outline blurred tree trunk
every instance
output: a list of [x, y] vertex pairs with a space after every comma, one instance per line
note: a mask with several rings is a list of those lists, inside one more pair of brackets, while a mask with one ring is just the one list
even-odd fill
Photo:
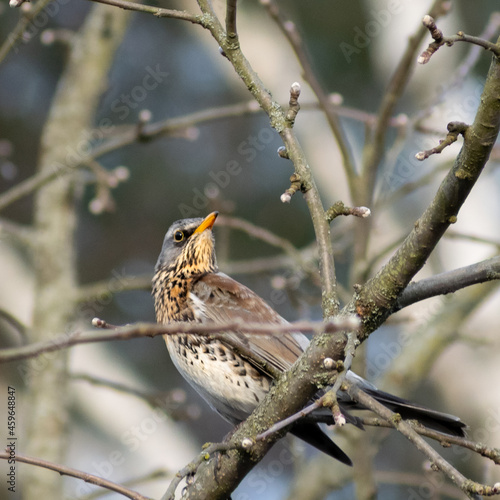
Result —
[[[32, 342], [44, 341], [62, 333], [72, 334], [71, 321], [75, 314], [75, 299], [77, 286], [75, 245], [74, 239], [77, 223], [75, 185], [75, 173], [89, 148], [90, 134], [86, 133], [92, 130], [94, 112], [116, 50], [122, 40], [131, 14], [108, 6], [97, 5], [93, 8], [71, 47], [67, 66], [60, 80], [42, 137], [39, 172], [48, 173], [56, 169], [62, 173], [54, 181], [40, 188], [35, 197], [34, 210], [34, 223], [36, 231], [34, 247], [35, 299]], [[69, 391], [66, 381], [68, 350], [43, 356], [30, 366], [26, 374], [28, 381], [29, 420], [27, 426], [26, 454], [58, 463], [63, 462], [66, 445], [67, 408]], [[30, 500], [63, 498], [60, 476], [36, 467], [29, 467], [23, 473], [24, 499]]]

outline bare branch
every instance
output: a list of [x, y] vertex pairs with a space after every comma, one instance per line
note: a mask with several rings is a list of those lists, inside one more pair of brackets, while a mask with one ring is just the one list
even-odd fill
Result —
[[499, 249], [500, 249], [500, 240], [495, 239], [491, 238], [483, 237], [478, 236], [450, 230], [445, 235], [446, 238], [453, 239], [459, 239], [488, 245], [492, 245]]
[[[416, 31], [409, 39], [406, 50], [394, 72], [378, 111], [377, 115], [378, 119], [374, 129], [372, 140], [365, 147], [363, 162], [363, 171], [365, 176], [367, 176], [365, 181], [368, 185], [368, 189], [373, 189], [373, 184], [375, 180], [377, 168], [383, 156], [385, 145], [385, 140], [389, 122], [394, 112], [395, 107], [408, 83], [411, 73], [414, 67], [414, 57], [426, 33], [425, 28], [419, 27]], [[445, 14], [447, 10], [446, 3], [441, 0], [436, 0], [433, 4], [430, 10], [435, 17]], [[361, 203], [371, 206], [371, 196], [366, 199], [355, 199], [356, 203]]]
[[[133, 500], [153, 500], [148, 497], [143, 496], [137, 492], [105, 479], [85, 472], [38, 458], [26, 456], [16, 453], [16, 461], [55, 471], [59, 474], [68, 476], [80, 479], [87, 483], [99, 486], [106, 489], [120, 494]], [[2, 452], [0, 454], [0, 459], [8, 460], [10, 456], [8, 453]]]
[[129, 10], [150, 13], [157, 17], [161, 17], [177, 19], [188, 21], [194, 24], [204, 25], [201, 16], [194, 15], [184, 11], [175, 10], [156, 7], [133, 2], [126, 0], [88, 0], [100, 3], [115, 6], [125, 10]]
[[[165, 479], [170, 477], [174, 474], [163, 468], [159, 468], [141, 476], [135, 477], [122, 482], [122, 486], [129, 487], [137, 484], [144, 483], [161, 479]], [[94, 492], [84, 496], [80, 497], [80, 500], [96, 500], [108, 495], [108, 492], [104, 490], [98, 490]]]
[[237, 0], [227, 0], [226, 15], [226, 34], [228, 43], [237, 47], [239, 44], [237, 30], [237, 25], [236, 21], [237, 13]]
[[433, 466], [445, 473], [455, 484], [471, 498], [476, 498], [476, 495], [492, 496], [500, 493], [500, 483], [490, 486], [477, 483], [468, 479], [464, 476], [448, 462], [425, 441], [419, 435], [410, 424], [401, 419], [400, 415], [393, 412], [364, 392], [354, 384], [346, 383], [347, 387], [347, 391], [352, 398], [384, 419], [388, 422], [415, 445], [432, 462]]
[[[32, 20], [41, 12], [44, 10], [51, 0], [38, 0], [34, 5], [26, 4], [29, 8], [25, 11], [23, 11], [21, 17], [13, 31], [9, 34], [4, 42], [0, 47], [0, 63], [4, 60], [9, 53], [23, 37]], [[22, 1], [17, 5], [21, 5], [22, 10], [25, 6]]]
[[400, 293], [404, 290], [414, 276], [423, 266], [431, 253], [449, 226], [457, 220], [457, 214], [480, 175], [488, 159], [497, 138], [500, 126], [500, 62], [493, 57], [474, 123], [466, 131], [462, 149], [453, 166], [441, 184], [433, 200], [419, 219], [406, 239], [386, 265], [378, 272], [376, 276], [366, 283], [356, 298], [346, 307], [347, 311], [356, 311], [362, 318], [364, 325], [360, 332], [361, 340], [365, 338], [363, 330], [367, 333], [377, 328], [390, 314]]
[[29, 328], [13, 315], [9, 312], [3, 309], [0, 309], [0, 320], [3, 320], [12, 326], [17, 332], [22, 339], [22, 343], [26, 342], [28, 337], [27, 333], [29, 330]]
[[31, 227], [16, 223], [3, 218], [0, 218], [0, 237], [8, 236], [13, 238], [22, 244], [27, 248], [31, 248], [33, 246], [35, 233]]
[[447, 125], [448, 133], [445, 139], [440, 141], [439, 145], [429, 150], [418, 152], [415, 156], [416, 160], [422, 161], [426, 159], [430, 156], [434, 154], [440, 154], [444, 149], [452, 144], [457, 141], [459, 134], [464, 136], [469, 126], [462, 122], [451, 122]]
[[113, 331], [106, 333], [99, 333], [95, 331], [79, 332], [61, 336], [51, 340], [14, 348], [0, 349], [0, 363], [15, 361], [30, 358], [46, 352], [51, 352], [68, 348], [75, 345], [120, 340], [143, 337], [154, 337], [160, 335], [172, 335], [182, 333], [194, 333], [207, 336], [220, 335], [224, 338], [224, 331], [238, 331], [254, 335], [277, 335], [294, 332], [315, 333], [323, 332], [332, 333], [355, 328], [358, 323], [356, 318], [352, 316], [343, 318], [335, 318], [327, 322], [307, 322], [307, 321], [275, 325], [246, 323], [242, 321], [233, 321], [225, 323], [209, 324], [179, 323], [164, 325], [153, 323], [142, 323], [121, 327], [115, 327], [101, 320], [94, 321], [95, 325], [101, 328], [107, 328]]
[[348, 142], [340, 122], [336, 113], [335, 107], [317, 79], [311, 65], [308, 57], [303, 47], [302, 41], [294, 23], [286, 20], [282, 16], [278, 4], [273, 0], [261, 0], [261, 3], [265, 8], [270, 16], [276, 23], [287, 39], [293, 49], [302, 69], [304, 77], [317, 97], [320, 106], [325, 114], [326, 118], [339, 147], [342, 156], [344, 168], [349, 182], [353, 182], [356, 175], [356, 170]]
[[414, 283], [410, 283], [400, 296], [395, 306], [394, 312], [415, 303], [434, 296], [448, 294], [469, 286], [494, 280], [500, 279], [500, 255], [490, 259], [474, 264], [433, 276]]
[[[414, 58], [426, 33], [425, 27], [420, 26], [413, 35], [409, 37], [406, 49], [395, 69], [379, 107], [377, 115], [377, 120], [374, 126], [373, 131], [365, 142], [361, 172], [361, 179], [356, 183], [355, 188], [352, 192], [352, 199], [355, 204], [373, 208], [374, 192], [378, 169], [384, 155], [387, 134], [392, 115], [407, 85], [414, 67]], [[366, 259], [369, 239], [370, 220], [367, 225], [355, 225], [355, 239], [354, 258], [356, 262], [362, 262]], [[445, 14], [449, 7], [447, 2], [440, 0], [435, 0], [430, 10], [436, 17]], [[356, 275], [354, 279], [359, 279]]]
[[341, 215], [344, 216], [348, 216], [352, 215], [357, 217], [366, 218], [370, 216], [371, 212], [369, 208], [365, 207], [346, 207], [342, 201], [338, 201], [327, 210], [325, 215], [328, 222], [332, 222], [335, 218]]
[[423, 25], [428, 29], [435, 42], [430, 43], [426, 50], [422, 52], [418, 59], [418, 64], [424, 64], [428, 63], [433, 54], [443, 45], [452, 46], [455, 42], [462, 41], [477, 45], [493, 53], [497, 58], [500, 57], [500, 46], [485, 39], [465, 34], [464, 32], [460, 31], [456, 35], [448, 37], [444, 37], [442, 31], [437, 28], [434, 18], [430, 15], [425, 15], [422, 21]]
[[[480, 455], [493, 461], [495, 464], [500, 465], [500, 449], [489, 447], [485, 444], [469, 440], [470, 439], [454, 436], [446, 435], [418, 424], [413, 424], [412, 421], [407, 421], [413, 428], [415, 432], [422, 436], [437, 440], [443, 447], [447, 448], [454, 445], [466, 448]], [[394, 426], [386, 420], [374, 417], [359, 417], [361, 422], [364, 426], [368, 426], [394, 428]]]

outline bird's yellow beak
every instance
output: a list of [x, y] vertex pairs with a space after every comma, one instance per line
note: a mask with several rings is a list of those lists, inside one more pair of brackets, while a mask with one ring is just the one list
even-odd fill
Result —
[[213, 211], [215, 212], [210, 213], [195, 230], [194, 233], [200, 233], [206, 230], [207, 229], [212, 229], [213, 226], [218, 215], [218, 211]]

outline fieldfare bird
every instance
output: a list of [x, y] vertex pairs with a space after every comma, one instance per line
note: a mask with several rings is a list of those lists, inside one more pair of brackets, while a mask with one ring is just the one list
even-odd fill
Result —
[[[219, 213], [213, 212], [205, 218], [193, 218], [175, 221], [166, 233], [153, 280], [153, 293], [157, 322], [163, 324], [175, 322], [225, 323], [236, 319], [248, 322], [282, 324], [287, 322], [262, 299], [248, 288], [218, 270], [212, 228]], [[266, 395], [273, 380], [247, 353], [255, 352], [255, 359], [263, 360], [278, 371], [285, 371], [292, 365], [307, 347], [309, 340], [301, 333], [284, 334], [279, 336], [254, 336], [237, 332], [225, 332], [231, 339], [231, 343], [224, 343], [224, 337], [215, 339], [193, 334], [166, 335], [165, 339], [172, 361], [183, 376], [206, 401], [229, 422], [236, 424], [245, 419]], [[380, 402], [406, 419], [414, 419], [428, 427], [454, 436], [464, 436], [465, 424], [457, 417], [425, 408], [379, 390], [350, 370], [346, 377]], [[289, 431], [322, 451], [348, 465], [352, 464], [348, 456], [324, 434], [317, 424], [299, 420]], [[348, 421], [356, 424], [358, 420], [347, 413], [347, 409], [364, 409], [341, 390], [337, 397], [343, 412], [349, 416]], [[245, 346], [245, 357], [231, 346], [239, 343]]]

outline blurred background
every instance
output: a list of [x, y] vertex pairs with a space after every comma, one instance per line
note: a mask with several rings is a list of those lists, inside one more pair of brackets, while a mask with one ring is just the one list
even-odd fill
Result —
[[[288, 205], [279, 201], [293, 172], [291, 164], [277, 155], [281, 140], [261, 111], [192, 124], [173, 134], [125, 146], [99, 158], [100, 164], [110, 171], [117, 168], [128, 178], [111, 191], [112, 201], [103, 211], [90, 173], [80, 174], [77, 238], [78, 276], [82, 286], [100, 282], [104, 293], [81, 305], [77, 328], [90, 331], [93, 316], [117, 325], [155, 319], [148, 283], [168, 226], [177, 219], [204, 215], [217, 208], [223, 215], [245, 219], [290, 241], [314, 265], [314, 234], [307, 207], [299, 193]], [[167, 473], [133, 488], [157, 499], [164, 493], [172, 475], [193, 458], [205, 441], [218, 441], [231, 429], [184, 382], [171, 363], [161, 338], [74, 347], [71, 351], [71, 419], [67, 465], [120, 482], [159, 470]], [[398, 314], [361, 347], [359, 370], [381, 387], [440, 410], [458, 415], [471, 426], [470, 438], [500, 447], [500, 415], [498, 330], [500, 295], [493, 286], [472, 300], [469, 290], [426, 301]], [[373, 275], [391, 254], [390, 245], [405, 236], [428, 203], [461, 146], [461, 141], [423, 162], [414, 160], [416, 152], [434, 147], [446, 133], [446, 124], [451, 120], [473, 121], [491, 57], [484, 52], [464, 75], [456, 75], [471, 51], [467, 44], [441, 49], [426, 66], [417, 66], [397, 110], [396, 126], [389, 130], [387, 152], [378, 177], [370, 251]], [[249, 102], [251, 96], [207, 32], [186, 22], [136, 13], [111, 67], [94, 125], [108, 119], [117, 128], [136, 123], [149, 112], [154, 123], [209, 109]], [[431, 2], [279, 0], [283, 15], [295, 23], [319, 81], [344, 109], [376, 115], [390, 77]], [[93, 4], [84, 0], [59, 2], [57, 12], [28, 30], [24, 42], [16, 46], [0, 65], [0, 194], [36, 173], [42, 130], [68, 54], [67, 36], [78, 30]], [[285, 38], [258, 2], [243, 0], [237, 4], [241, 48], [277, 101], [287, 104], [291, 82], [300, 81], [303, 89], [296, 130], [327, 206], [338, 200], [350, 202], [338, 148]], [[320, 292], [315, 278], [284, 258], [282, 250], [223, 223], [215, 228], [220, 268], [257, 292], [287, 319], [321, 319]], [[499, 155], [493, 156], [450, 232], [455, 235], [443, 240], [418, 278], [477, 262], [498, 253], [500, 238]], [[355, 495], [350, 471], [287, 437], [243, 482], [232, 498], [298, 498], [297, 487], [310, 462], [338, 488], [327, 495], [328, 485], [315, 498], [349, 499]], [[398, 434], [369, 429], [364, 437], [380, 481], [379, 498], [463, 498], [442, 477], [427, 470], [423, 457]], [[0, 228], [0, 308], [32, 328], [33, 283], [30, 253]], [[487, 26], [499, 3], [456, 1], [437, 25], [447, 34], [463, 31], [478, 36]], [[344, 218], [332, 224], [338, 276], [348, 298], [352, 292], [352, 226], [364, 221]], [[481, 482], [499, 482], [500, 476], [486, 461], [461, 450], [447, 450], [446, 455], [462, 472]], [[359, 166], [367, 123], [346, 112], [341, 121]], [[0, 220], [29, 226], [33, 217], [33, 197], [26, 196], [4, 209]], [[440, 339], [417, 375], [397, 375], [423, 346], [418, 339]], [[95, 383], [102, 379], [150, 393], [160, 392], [160, 406], [167, 406], [168, 414], [133, 395]], [[3, 0], [0, 4], [0, 42], [7, 40], [21, 13]], [[0, 366], [0, 376], [22, 394], [24, 383], [22, 362]], [[67, 498], [83, 498], [96, 488], [65, 477]], [[1, 347], [20, 345], [16, 330], [0, 318]], [[346, 430], [337, 438], [349, 454], [360, 430]], [[155, 5], [198, 12], [196, 4], [159, 1]], [[30, 412], [29, 400], [20, 399], [19, 419]], [[400, 188], [422, 180], [420, 186], [408, 194]], [[7, 494], [2, 485], [0, 498], [22, 498]], [[214, 0], [223, 17], [224, 1]]]

